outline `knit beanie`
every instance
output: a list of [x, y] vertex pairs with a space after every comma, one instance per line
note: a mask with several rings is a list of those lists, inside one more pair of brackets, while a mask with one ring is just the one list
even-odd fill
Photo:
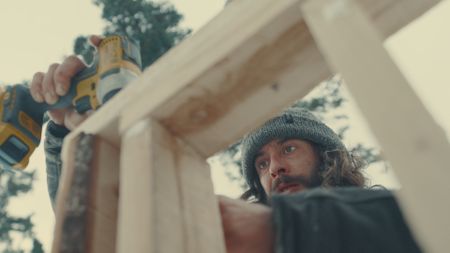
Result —
[[247, 182], [250, 187], [255, 187], [255, 183], [253, 180], [257, 178], [256, 170], [254, 164], [257, 152], [266, 144], [275, 139], [288, 139], [292, 138], [310, 141], [321, 146], [324, 149], [328, 151], [335, 150], [347, 150], [338, 135], [310, 112], [304, 109], [296, 107], [291, 107], [283, 112], [279, 115], [267, 121], [259, 128], [249, 133], [242, 141], [242, 172]]

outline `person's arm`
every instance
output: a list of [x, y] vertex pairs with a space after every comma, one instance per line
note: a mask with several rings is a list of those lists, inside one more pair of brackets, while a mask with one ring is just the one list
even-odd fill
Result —
[[273, 219], [276, 232], [276, 253], [316, 252], [339, 253], [358, 253], [362, 252], [369, 253], [416, 253], [420, 251], [409, 230], [393, 195], [387, 190], [370, 190], [358, 188], [342, 188], [330, 190], [318, 189], [298, 194], [274, 196], [272, 200]]
[[[72, 130], [88, 117], [90, 113], [81, 115], [76, 112], [73, 107], [68, 108], [58, 109], [47, 111], [50, 119], [45, 136], [44, 145], [46, 157], [48, 190], [52, 204], [53, 210], [55, 206], [56, 195], [61, 174], [62, 163], [60, 155], [63, 139], [71, 129]], [[71, 83], [71, 79], [80, 71], [87, 67], [81, 59], [74, 55], [65, 58], [61, 64], [55, 63], [50, 65], [46, 73], [42, 72], [35, 73], [30, 84], [30, 94], [36, 102], [41, 103], [53, 104], [57, 102], [60, 97], [65, 95], [69, 90]], [[89, 39], [92, 46], [97, 47], [103, 39], [99, 36], [91, 36]]]
[[251, 204], [241, 200], [232, 199], [224, 196], [219, 196], [219, 207], [221, 215], [223, 229], [227, 253], [274, 253], [274, 233], [272, 223], [272, 212], [269, 207], [259, 204]]
[[46, 163], [47, 181], [48, 191], [52, 206], [55, 212], [55, 207], [56, 195], [58, 188], [62, 165], [61, 158], [61, 150], [63, 142], [64, 137], [70, 132], [66, 127], [59, 125], [50, 120], [47, 126], [45, 136], [44, 147], [46, 159]]

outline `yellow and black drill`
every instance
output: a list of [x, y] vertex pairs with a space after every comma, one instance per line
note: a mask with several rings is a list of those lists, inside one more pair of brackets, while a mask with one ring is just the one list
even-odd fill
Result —
[[0, 91], [0, 166], [9, 168], [24, 169], [27, 165], [30, 157], [35, 148], [39, 145], [41, 134], [44, 113], [49, 110], [74, 106], [77, 112], [82, 113], [90, 110], [94, 110], [106, 102], [141, 72], [141, 61], [139, 44], [124, 36], [118, 35], [112, 35], [103, 39], [99, 46], [91, 66], [81, 71], [72, 79], [70, 88], [67, 94], [59, 99], [57, 103], [51, 105], [44, 103], [38, 103], [34, 101], [27, 86], [21, 84], [3, 87]]

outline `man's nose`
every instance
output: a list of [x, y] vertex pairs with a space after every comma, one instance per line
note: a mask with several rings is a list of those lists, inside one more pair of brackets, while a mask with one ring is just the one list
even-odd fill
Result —
[[269, 168], [271, 176], [274, 178], [275, 178], [283, 174], [284, 174], [288, 173], [287, 168], [283, 160], [278, 156], [273, 156], [271, 159], [270, 168]]

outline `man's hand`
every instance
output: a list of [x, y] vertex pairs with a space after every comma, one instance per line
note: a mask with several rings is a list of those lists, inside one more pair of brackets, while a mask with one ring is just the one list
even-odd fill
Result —
[[260, 204], [252, 204], [239, 200], [231, 199], [224, 196], [219, 196], [218, 198], [226, 244], [227, 252], [230, 253], [274, 253], [274, 233], [272, 225], [272, 212], [270, 208]]
[[[86, 68], [86, 64], [75, 55], [71, 55], [64, 60], [61, 64], [55, 63], [50, 65], [46, 73], [40, 72], [35, 73], [30, 85], [30, 93], [34, 100], [39, 103], [45, 102], [48, 104], [55, 104], [58, 100], [60, 96], [64, 96], [68, 92], [73, 76], [80, 71]], [[72, 130], [88, 117], [89, 113], [85, 115], [80, 115], [72, 108], [52, 110], [48, 112], [50, 117], [56, 124], [64, 126], [70, 130]], [[91, 36], [89, 39], [90, 43], [95, 47], [99, 45], [102, 39], [100, 36]]]

